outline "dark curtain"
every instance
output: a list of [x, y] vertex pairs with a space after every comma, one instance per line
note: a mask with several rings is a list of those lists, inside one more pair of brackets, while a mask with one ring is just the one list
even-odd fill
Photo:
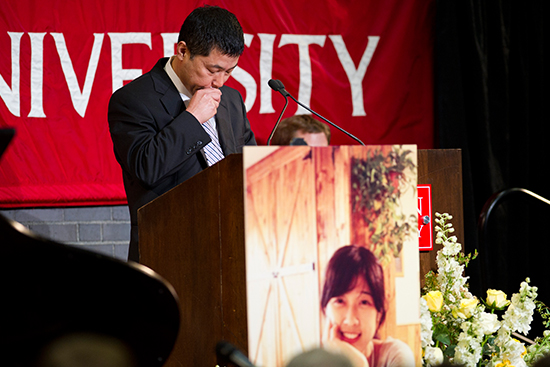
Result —
[[549, 131], [548, 105], [549, 96], [548, 21], [550, 15], [542, 0], [526, 1], [497, 0], [493, 1], [474, 0], [464, 1], [437, 0], [435, 34], [435, 109], [438, 140], [436, 148], [462, 148], [465, 238], [460, 240], [467, 252], [480, 251], [480, 258], [472, 262], [467, 272], [470, 277], [470, 290], [480, 298], [485, 298], [486, 287], [500, 289], [510, 296], [519, 290], [520, 282], [529, 275], [532, 285], [539, 286], [539, 299], [550, 305], [550, 284], [546, 269], [550, 267], [550, 236], [546, 233], [550, 225], [550, 206], [521, 195], [513, 195], [499, 204], [489, 219], [489, 235], [486, 241], [478, 239], [477, 221], [485, 203], [494, 192], [514, 187], [524, 188], [550, 199], [547, 158]]

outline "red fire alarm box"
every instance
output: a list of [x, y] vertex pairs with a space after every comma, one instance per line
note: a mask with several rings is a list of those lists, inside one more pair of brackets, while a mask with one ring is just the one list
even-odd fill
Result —
[[433, 250], [433, 233], [432, 218], [431, 189], [431, 185], [427, 184], [425, 185], [417, 185], [418, 201], [418, 224], [419, 246], [419, 251], [424, 251]]

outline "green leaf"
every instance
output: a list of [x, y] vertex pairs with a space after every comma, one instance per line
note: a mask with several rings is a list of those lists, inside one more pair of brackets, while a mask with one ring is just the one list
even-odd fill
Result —
[[442, 333], [437, 333], [435, 336], [435, 338], [436, 340], [441, 342], [446, 345], [449, 345], [451, 342], [449, 337], [448, 334]]
[[454, 357], [456, 346], [456, 345], [452, 344], [454, 345], [449, 345], [444, 351], [444, 355], [449, 358], [450, 358]]

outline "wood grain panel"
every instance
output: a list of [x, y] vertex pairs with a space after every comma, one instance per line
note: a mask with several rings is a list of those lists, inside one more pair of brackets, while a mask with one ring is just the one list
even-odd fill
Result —
[[211, 167], [144, 206], [138, 212], [141, 262], [159, 273], [173, 285], [179, 295], [181, 320], [178, 339], [166, 366], [214, 366], [217, 362], [214, 350], [217, 342], [224, 338], [246, 352], [247, 347], [246, 304], [244, 281], [244, 221], [242, 187], [242, 175], [234, 172], [242, 172], [242, 155], [231, 155], [218, 164]]
[[[435, 220], [435, 212], [452, 214], [454, 216], [452, 221], [458, 241], [463, 244], [464, 234], [463, 205], [462, 176], [462, 171], [461, 150], [457, 149], [451, 149], [447, 150], [418, 150], [418, 184], [431, 184], [432, 188], [432, 220]], [[436, 256], [437, 252], [442, 246], [434, 243], [434, 251], [420, 252], [420, 273], [422, 285], [426, 273], [431, 270], [436, 270]], [[432, 226], [435, 228], [435, 221]]]

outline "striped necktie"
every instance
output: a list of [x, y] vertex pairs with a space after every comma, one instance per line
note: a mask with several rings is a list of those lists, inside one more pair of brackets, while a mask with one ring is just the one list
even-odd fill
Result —
[[218, 137], [217, 131], [211, 123], [214, 118], [213, 117], [201, 125], [210, 137], [212, 141], [204, 147], [205, 155], [207, 159], [208, 166], [211, 166], [217, 162], [224, 158], [224, 156]]

